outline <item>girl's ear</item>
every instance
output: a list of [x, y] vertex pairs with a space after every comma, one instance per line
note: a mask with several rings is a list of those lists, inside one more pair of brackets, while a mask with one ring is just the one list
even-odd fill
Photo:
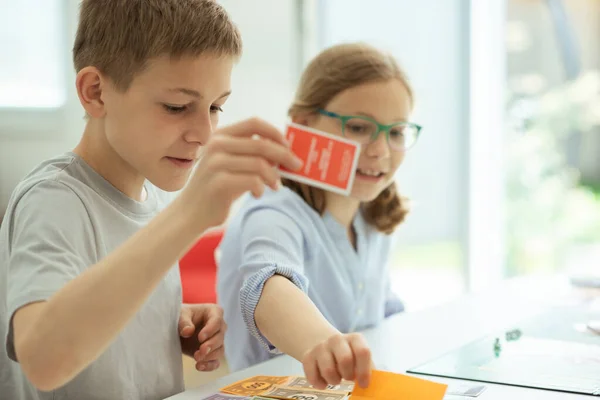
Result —
[[300, 115], [296, 115], [292, 117], [292, 122], [296, 124], [307, 126], [313, 125], [312, 124], [316, 118], [316, 114], [302, 114]]

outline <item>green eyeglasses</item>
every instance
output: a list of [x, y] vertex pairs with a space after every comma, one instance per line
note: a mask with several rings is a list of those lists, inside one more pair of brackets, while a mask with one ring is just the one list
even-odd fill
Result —
[[341, 121], [343, 136], [364, 145], [369, 144], [377, 140], [381, 132], [385, 132], [388, 144], [393, 151], [405, 151], [412, 147], [416, 142], [419, 136], [422, 126], [408, 122], [400, 122], [388, 125], [381, 124], [371, 118], [363, 116], [348, 116], [339, 114], [321, 109], [317, 109], [318, 113], [325, 116], [338, 119]]

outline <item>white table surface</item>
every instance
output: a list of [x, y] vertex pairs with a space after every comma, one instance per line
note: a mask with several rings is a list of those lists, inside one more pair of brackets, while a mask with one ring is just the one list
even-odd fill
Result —
[[[574, 290], [563, 277], [544, 278], [538, 277], [505, 282], [495, 288], [479, 293], [470, 294], [450, 303], [414, 313], [408, 312], [387, 319], [380, 327], [363, 332], [370, 345], [376, 366], [380, 369], [401, 373], [475, 340], [504, 329], [511, 328], [521, 320], [535, 315], [551, 306], [572, 304], [598, 297], [599, 291]], [[218, 391], [222, 387], [239, 380], [257, 375], [303, 375], [301, 364], [289, 356], [281, 356], [272, 360], [226, 376], [208, 384], [168, 398], [178, 400], [200, 400]], [[588, 396], [495, 384], [483, 383], [418, 375], [413, 376], [449, 384], [485, 385], [486, 389], [476, 400], [559, 399], [563, 400], [593, 398]], [[469, 399], [473, 398], [447, 395], [448, 400]]]

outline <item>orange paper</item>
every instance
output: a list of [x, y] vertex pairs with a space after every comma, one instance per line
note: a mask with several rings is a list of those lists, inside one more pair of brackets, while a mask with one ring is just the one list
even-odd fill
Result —
[[357, 383], [351, 395], [350, 400], [442, 400], [447, 389], [447, 385], [426, 380], [405, 375], [382, 371], [372, 371], [371, 380], [368, 388], [361, 388]]

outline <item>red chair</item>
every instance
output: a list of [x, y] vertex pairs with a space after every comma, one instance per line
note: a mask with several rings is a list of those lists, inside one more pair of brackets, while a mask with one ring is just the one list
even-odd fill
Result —
[[224, 228], [209, 231], [203, 235], [198, 241], [181, 259], [179, 264], [182, 286], [183, 298], [183, 302], [189, 304], [212, 303], [216, 303], [216, 278], [217, 262], [215, 256], [215, 251], [219, 245], [224, 235]]

